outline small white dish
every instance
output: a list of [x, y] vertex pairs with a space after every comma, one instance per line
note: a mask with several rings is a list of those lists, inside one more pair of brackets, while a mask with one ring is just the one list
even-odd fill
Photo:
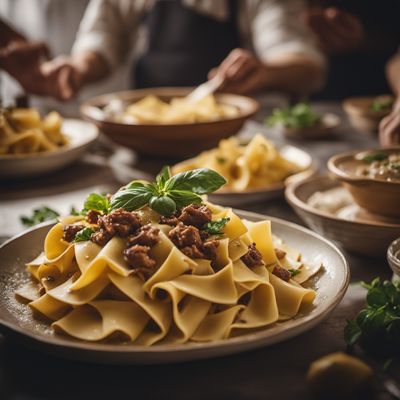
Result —
[[91, 143], [93, 143], [98, 137], [98, 129], [94, 124], [76, 119], [65, 119], [62, 127], [62, 131], [68, 139], [68, 143], [64, 146], [56, 150], [31, 154], [3, 155], [0, 156], [0, 178], [19, 178], [36, 176], [51, 172], [66, 166], [81, 157]]

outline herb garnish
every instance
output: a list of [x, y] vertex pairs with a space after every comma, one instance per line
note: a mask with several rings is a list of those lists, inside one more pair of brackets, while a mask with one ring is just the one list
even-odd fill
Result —
[[292, 277], [294, 277], [302, 272], [301, 271], [300, 269], [289, 269], [288, 271], [290, 272], [291, 276]]
[[223, 234], [222, 230], [225, 225], [230, 221], [230, 217], [224, 217], [217, 220], [206, 223], [203, 228], [204, 230], [213, 235], [221, 235]]
[[388, 158], [387, 154], [386, 154], [382, 152], [377, 152], [366, 155], [361, 160], [367, 163], [371, 163], [377, 161], [382, 161]]
[[391, 357], [400, 355], [400, 281], [381, 281], [378, 277], [369, 284], [363, 283], [363, 286], [369, 290], [366, 297], [367, 303], [366, 307], [360, 311], [354, 320], [349, 320], [344, 331], [344, 338], [348, 345], [352, 346], [356, 344], [360, 345], [366, 352], [373, 355]]
[[82, 213], [86, 215], [87, 211], [92, 210], [100, 212], [104, 214], [107, 214], [110, 210], [110, 203], [107, 197], [96, 193], [90, 193], [86, 199]]
[[94, 231], [93, 229], [89, 227], [86, 227], [76, 233], [74, 240], [75, 242], [86, 241], [90, 240], [91, 235], [95, 232]]
[[380, 112], [384, 111], [389, 112], [392, 108], [394, 103], [394, 99], [392, 97], [388, 97], [384, 96], [385, 97], [380, 97], [376, 98], [372, 104], [371, 103], [370, 109], [375, 112]]
[[272, 126], [281, 125], [285, 127], [292, 128], [305, 128], [312, 127], [316, 125], [321, 122], [321, 115], [317, 113], [312, 110], [309, 104], [305, 103], [299, 103], [291, 107], [279, 109], [274, 109], [272, 115], [266, 118], [265, 122], [268, 126]]
[[173, 176], [170, 175], [169, 167], [164, 167], [156, 178], [155, 182], [151, 183], [142, 181], [134, 181], [122, 188], [112, 196], [109, 206], [109, 212], [123, 207], [126, 211], [132, 211], [147, 205], [159, 214], [166, 216], [170, 216], [178, 209], [190, 204], [200, 204], [202, 201], [201, 195], [210, 193], [220, 188], [226, 181], [223, 177], [213, 170], [206, 168], [202, 168], [180, 173]]
[[32, 216], [28, 217], [29, 216], [21, 216], [20, 219], [21, 223], [26, 226], [30, 227], [45, 221], [47, 221], [55, 219], [59, 216], [58, 212], [46, 206], [42, 206], [42, 207], [34, 209], [33, 212]]

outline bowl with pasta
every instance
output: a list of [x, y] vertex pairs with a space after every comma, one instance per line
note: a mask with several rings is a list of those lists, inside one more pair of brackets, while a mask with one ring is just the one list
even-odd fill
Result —
[[222, 93], [208, 96], [197, 102], [192, 103], [184, 98], [191, 92], [192, 88], [152, 88], [121, 92], [99, 96], [89, 100], [82, 104], [81, 111], [83, 118], [94, 123], [112, 140], [122, 145], [132, 148], [140, 153], [153, 156], [185, 157], [215, 146], [221, 138], [228, 137], [238, 132], [246, 120], [254, 115], [258, 109], [258, 103], [250, 97]]
[[30, 177], [51, 172], [61, 168], [75, 161], [86, 151], [87, 147], [98, 138], [98, 130], [93, 124], [75, 119], [63, 119], [60, 114], [54, 111], [42, 117], [35, 108], [15, 108], [13, 109], [0, 109], [0, 178]]
[[218, 147], [205, 151], [194, 157], [177, 164], [171, 168], [174, 173], [187, 171], [194, 168], [207, 167], [218, 171], [228, 181], [224, 187], [210, 195], [210, 199], [220, 204], [235, 206], [268, 200], [283, 196], [284, 190], [287, 184], [292, 181], [305, 179], [315, 173], [317, 166], [308, 153], [300, 148], [290, 145], [276, 145], [261, 134], [257, 134], [249, 141], [243, 141], [234, 137], [223, 139], [219, 142]]
[[0, 249], [0, 323], [7, 331], [41, 347], [46, 351], [72, 358], [114, 363], [167, 363], [226, 355], [276, 343], [299, 334], [319, 323], [341, 301], [349, 281], [349, 270], [345, 258], [334, 245], [311, 231], [286, 221], [224, 207], [207, 202], [202, 196], [216, 189], [224, 183], [225, 179], [213, 170], [201, 169], [172, 176], [165, 167], [154, 182], [133, 181], [112, 195], [89, 194], [80, 213], [35, 227], [3, 244]]

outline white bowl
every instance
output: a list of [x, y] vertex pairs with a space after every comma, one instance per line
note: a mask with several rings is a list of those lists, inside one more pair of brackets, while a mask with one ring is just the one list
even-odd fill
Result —
[[98, 135], [98, 128], [93, 124], [76, 119], [65, 119], [61, 129], [68, 139], [68, 143], [64, 146], [56, 150], [32, 154], [4, 155], [0, 155], [0, 178], [30, 177], [40, 175], [54, 171], [63, 167], [75, 161], [86, 151], [87, 147], [97, 139]]

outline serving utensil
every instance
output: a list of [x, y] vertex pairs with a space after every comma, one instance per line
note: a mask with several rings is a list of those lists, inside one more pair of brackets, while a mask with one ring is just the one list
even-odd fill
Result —
[[189, 103], [194, 103], [198, 102], [209, 95], [215, 92], [221, 86], [223, 82], [223, 78], [219, 75], [218, 74], [213, 77], [213, 78], [206, 82], [200, 85], [191, 92], [186, 96], [186, 101], [191, 102]]

